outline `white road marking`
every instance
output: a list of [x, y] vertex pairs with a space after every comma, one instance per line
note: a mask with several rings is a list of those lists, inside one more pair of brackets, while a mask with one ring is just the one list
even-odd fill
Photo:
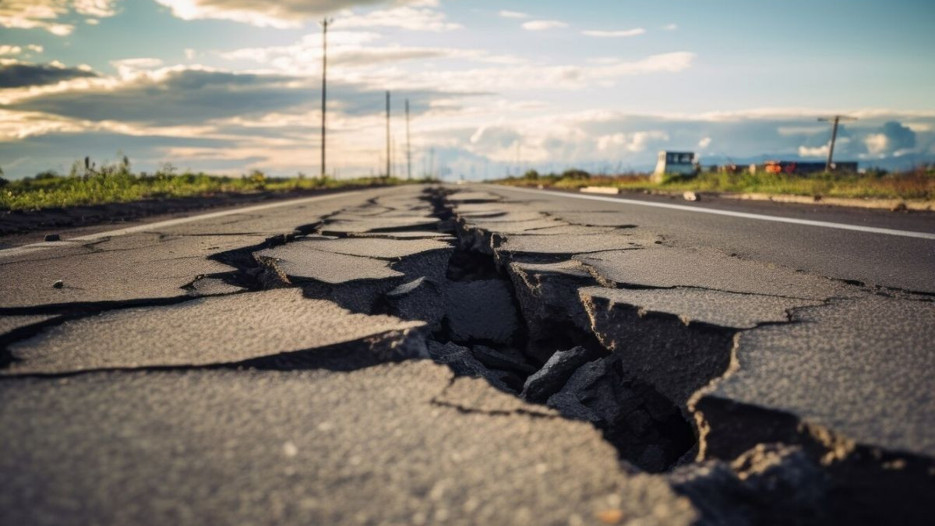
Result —
[[265, 204], [173, 219], [154, 223], [145, 224], [72, 238], [58, 242], [42, 242], [0, 250], [0, 257], [11, 257], [41, 250], [58, 247], [71, 246], [83, 242], [96, 241], [101, 239], [142, 232], [150, 232], [164, 228], [182, 224], [240, 214], [246, 214], [281, 207], [298, 205], [352, 195], [353, 191], [340, 193], [296, 199]]
[[922, 232], [900, 230], [839, 223], [792, 218], [706, 208], [692, 206], [619, 198], [590, 195], [585, 195], [510, 187], [503, 187], [497, 187], [514, 191], [569, 198], [601, 201], [619, 204], [625, 204], [669, 209], [750, 219], [837, 229], [905, 237], [935, 240], [935, 234]]

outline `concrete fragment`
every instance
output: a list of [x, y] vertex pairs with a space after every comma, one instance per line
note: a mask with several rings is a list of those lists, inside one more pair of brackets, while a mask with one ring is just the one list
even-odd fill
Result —
[[435, 230], [440, 221], [436, 218], [416, 217], [393, 217], [381, 218], [377, 216], [368, 219], [352, 220], [342, 220], [330, 221], [320, 228], [321, 233], [327, 235], [343, 235], [376, 232], [409, 231], [414, 230]]
[[[155, 234], [132, 234], [96, 242], [80, 250], [68, 243], [55, 243], [61, 247], [48, 248], [35, 255], [29, 254], [4, 258], [0, 264], [0, 308], [27, 308], [78, 303], [122, 302], [186, 297], [188, 292], [183, 288], [199, 275], [212, 275], [235, 271], [233, 267], [208, 258], [236, 249], [258, 245], [266, 240], [261, 236], [216, 236], [168, 237]], [[63, 288], [53, 288], [53, 283], [63, 280]], [[41, 264], [36, 264], [35, 257], [43, 257]]]
[[541, 369], [527, 378], [521, 395], [524, 400], [536, 403], [544, 403], [551, 396], [560, 390], [579, 367], [596, 358], [593, 353], [580, 346], [564, 351], [558, 351], [545, 363]]
[[468, 347], [464, 347], [451, 342], [443, 344], [435, 341], [429, 341], [427, 345], [428, 354], [436, 363], [447, 365], [455, 375], [482, 378], [486, 379], [491, 385], [503, 391], [512, 391], [508, 384], [511, 375], [503, 371], [492, 370], [483, 365], [473, 354]]
[[409, 320], [420, 320], [426, 322], [430, 332], [434, 332], [440, 329], [442, 320], [446, 312], [444, 297], [435, 282], [429, 280], [424, 277], [419, 278], [396, 287], [385, 295], [385, 300], [388, 305], [388, 312], [392, 315]]
[[591, 331], [587, 315], [578, 296], [578, 288], [596, 283], [577, 261], [565, 261], [557, 263], [541, 264], [513, 262], [507, 267], [521, 312], [527, 326], [529, 342], [526, 351], [540, 363], [544, 363], [557, 351], [581, 344]]
[[200, 277], [191, 283], [189, 291], [191, 296], [209, 296], [229, 294], [246, 291], [243, 287], [231, 284], [219, 278]]
[[631, 236], [619, 234], [602, 234], [600, 235], [560, 235], [548, 236], [526, 235], [511, 235], [497, 247], [497, 251], [516, 254], [536, 254], [569, 255], [618, 250], [641, 248], [650, 244], [655, 240], [642, 236]]
[[678, 468], [667, 477], [674, 490], [698, 503], [704, 522], [719, 524], [803, 523], [812, 524], [824, 523], [836, 515], [832, 511], [829, 479], [819, 466], [810, 460], [799, 447], [780, 444], [759, 444], [730, 464], [710, 461]]
[[255, 254], [258, 260], [275, 268], [280, 273], [290, 279], [308, 279], [333, 284], [362, 280], [380, 280], [394, 278], [402, 278], [404, 274], [391, 269], [387, 261], [371, 258], [332, 253], [314, 249], [310, 244], [296, 242], [270, 249], [260, 251]]
[[[603, 431], [605, 438], [616, 446], [622, 457], [645, 470], [656, 472], [664, 470], [692, 447], [694, 440], [689, 425], [681, 416], [677, 408], [648, 386], [630, 380], [625, 373], [619, 357], [611, 356], [586, 363], [577, 369], [559, 391], [548, 398], [547, 405], [557, 410], [567, 418], [589, 421]], [[657, 408], [667, 406], [669, 410], [662, 412]]]
[[853, 295], [854, 291], [839, 282], [781, 267], [743, 260], [712, 249], [686, 249], [655, 246], [645, 250], [600, 252], [574, 257], [594, 272], [605, 286], [676, 287], [680, 286], [714, 289], [722, 291], [782, 296], [823, 300], [833, 296]]
[[357, 238], [327, 239], [312, 237], [298, 239], [294, 242], [295, 248], [304, 247], [331, 253], [390, 260], [394, 260], [426, 252], [439, 250], [446, 251], [452, 249], [450, 244], [432, 239], [399, 239], [377, 238]]
[[[762, 442], [822, 442], [836, 458], [844, 455], [857, 444], [928, 457], [935, 457], [935, 378], [929, 373], [935, 369], [935, 355], [931, 351], [935, 335], [935, 304], [928, 301], [907, 301], [869, 294], [861, 299], [835, 301], [828, 305], [797, 310], [792, 323], [761, 327], [741, 334], [736, 349], [737, 371], [700, 395], [696, 409], [712, 429], [704, 438], [709, 454], [719, 458], [729, 458]], [[804, 430], [812, 428], [814, 437]]]
[[[451, 371], [427, 361], [380, 365], [350, 372], [221, 370], [100, 373], [73, 376], [66, 381], [26, 378], [0, 382], [0, 441], [5, 447], [0, 459], [0, 524], [59, 525], [117, 524], [198, 526], [208, 524], [294, 525], [358, 523], [377, 524], [410, 524], [447, 517], [446, 525], [501, 524], [560, 526], [588, 517], [613, 494], [627, 518], [649, 525], [690, 525], [696, 514], [687, 500], [673, 493], [664, 483], [618, 470], [616, 451], [588, 424], [516, 413], [493, 415], [430, 403], [451, 383]], [[469, 391], [481, 403], [503, 398], [479, 381]]]
[[404, 339], [407, 333], [422, 326], [422, 322], [404, 321], [393, 317], [352, 314], [329, 301], [305, 299], [299, 289], [281, 289], [253, 293], [196, 299], [179, 305], [130, 309], [108, 312], [99, 316], [69, 321], [9, 347], [15, 363], [1, 371], [2, 375], [67, 373], [87, 370], [206, 365], [235, 363], [266, 356], [297, 352], [367, 339]]
[[482, 345], [475, 345], [471, 347], [472, 352], [477, 359], [487, 367], [502, 370], [512, 371], [525, 376], [536, 371], [535, 367], [528, 364], [520, 352], [516, 350], [506, 349], [502, 351], [495, 350]]
[[727, 370], [736, 332], [767, 322], [783, 322], [788, 320], [787, 310], [817, 303], [812, 301], [693, 289], [634, 290], [589, 287], [580, 290], [579, 294], [595, 334], [604, 346], [622, 358], [629, 372], [641, 381], [646, 382], [682, 407], [694, 393]]

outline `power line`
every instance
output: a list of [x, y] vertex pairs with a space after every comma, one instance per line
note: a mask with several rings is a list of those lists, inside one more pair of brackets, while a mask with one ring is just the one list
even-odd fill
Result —
[[407, 180], [411, 179], [412, 175], [411, 164], [411, 154], [410, 131], [410, 122], [409, 99], [407, 98], [405, 102], [406, 124], [406, 147], [407, 169]]
[[833, 115], [835, 116], [818, 118], [818, 121], [823, 122], [832, 122], [832, 132], [828, 155], [826, 165], [826, 172], [831, 172], [833, 167], [833, 155], [839, 123], [842, 120], [857, 120], [856, 118], [842, 115]]
[[390, 92], [388, 89], [386, 92], [386, 177], [391, 177], [391, 145], [390, 122]]
[[321, 177], [323, 180], [326, 176], [326, 104], [327, 82], [327, 33], [328, 27], [332, 20], [325, 17], [321, 23], [323, 30], [322, 47], [323, 51], [322, 64], [322, 86], [321, 109]]

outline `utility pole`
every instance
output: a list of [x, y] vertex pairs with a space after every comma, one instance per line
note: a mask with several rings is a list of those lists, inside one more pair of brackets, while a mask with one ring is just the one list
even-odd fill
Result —
[[832, 122], [832, 133], [826, 165], [826, 172], [831, 172], [833, 167], [833, 155], [839, 123], [842, 120], [856, 120], [856, 118], [842, 115], [833, 115], [835, 116], [818, 118], [818, 121], [823, 122]]
[[412, 175], [411, 166], [411, 154], [410, 131], [410, 122], [409, 99], [407, 98], [405, 102], [406, 124], [406, 146], [407, 168], [407, 180], [410, 180]]
[[386, 177], [390, 177], [391, 173], [391, 146], [390, 123], [390, 92], [388, 89], [386, 92]]
[[326, 103], [327, 81], [327, 33], [328, 27], [332, 20], [325, 17], [320, 24], [323, 29], [323, 38], [322, 85], [321, 110], [321, 173], [320, 175], [323, 180], [326, 176]]

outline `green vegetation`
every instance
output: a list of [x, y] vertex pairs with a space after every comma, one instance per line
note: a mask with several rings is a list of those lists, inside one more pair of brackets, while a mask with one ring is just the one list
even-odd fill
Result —
[[661, 183], [651, 182], [649, 175], [592, 175], [580, 170], [569, 170], [562, 173], [542, 175], [532, 170], [519, 177], [510, 177], [497, 182], [514, 186], [538, 186], [568, 189], [576, 189], [586, 186], [611, 186], [634, 191], [665, 191], [680, 192], [685, 191], [739, 193], [758, 193], [832, 197], [865, 198], [885, 198], [931, 200], [935, 199], [935, 166], [927, 166], [909, 172], [891, 173], [876, 169], [862, 174], [850, 173], [824, 173], [808, 175], [789, 174], [705, 172], [693, 178], [668, 177]]
[[49, 171], [21, 180], [7, 181], [0, 170], [0, 210], [26, 210], [137, 201], [151, 199], [237, 194], [315, 190], [402, 184], [407, 182], [394, 178], [375, 177], [348, 179], [307, 178], [301, 174], [292, 178], [269, 177], [257, 170], [243, 177], [214, 176], [203, 173], [177, 173], [172, 164], [163, 165], [155, 174], [131, 173], [129, 160], [124, 158], [119, 162], [98, 167], [88, 159], [76, 161], [68, 177]]

